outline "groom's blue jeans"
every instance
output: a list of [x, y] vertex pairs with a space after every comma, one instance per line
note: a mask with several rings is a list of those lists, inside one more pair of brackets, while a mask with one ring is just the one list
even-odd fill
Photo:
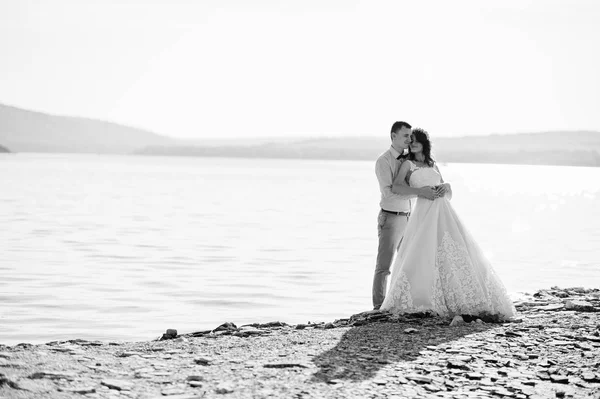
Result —
[[373, 305], [374, 309], [379, 309], [384, 300], [387, 286], [387, 282], [392, 263], [401, 243], [406, 225], [408, 221], [408, 216], [391, 214], [380, 211], [378, 218], [378, 235], [379, 241], [378, 252], [372, 290]]

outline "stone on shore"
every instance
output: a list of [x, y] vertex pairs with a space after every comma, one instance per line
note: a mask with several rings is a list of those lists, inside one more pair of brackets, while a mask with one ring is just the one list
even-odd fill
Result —
[[565, 303], [565, 308], [568, 310], [574, 310], [584, 312], [588, 311], [592, 312], [596, 312], [600, 310], [593, 305], [589, 302], [581, 300], [567, 300]]
[[452, 327], [463, 325], [465, 324], [465, 322], [462, 316], [458, 315], [456, 317], [455, 315], [450, 324], [451, 328]]

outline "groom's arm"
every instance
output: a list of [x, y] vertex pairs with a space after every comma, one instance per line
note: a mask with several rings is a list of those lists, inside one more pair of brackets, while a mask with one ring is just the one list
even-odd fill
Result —
[[394, 184], [392, 187], [392, 192], [397, 195], [401, 196], [405, 196], [408, 198], [414, 198], [420, 196], [421, 196], [421, 188], [414, 188], [407, 185], [401, 184]]
[[389, 164], [385, 158], [381, 158], [377, 160], [376, 167], [376, 174], [379, 184], [381, 193], [385, 199], [395, 197], [404, 200], [408, 200], [416, 197], [418, 194], [406, 191], [402, 193], [396, 193], [392, 191], [393, 181], [393, 170], [392, 165]]
[[428, 186], [417, 188], [412, 187], [406, 182], [406, 178], [408, 173], [410, 169], [410, 162], [404, 162], [401, 166], [398, 174], [392, 184], [392, 188], [391, 189], [394, 194], [402, 196], [406, 196], [411, 195], [411, 198], [420, 197], [432, 200], [436, 197], [434, 188]]
[[[396, 197], [397, 199], [408, 200], [420, 196], [425, 196], [423, 192], [423, 188], [414, 188], [407, 185], [402, 187], [394, 185], [393, 170], [392, 166], [384, 159], [380, 158], [376, 164], [376, 173], [380, 188], [380, 190], [384, 198]], [[409, 166], [405, 163], [401, 167], [399, 174], [405, 176]], [[396, 177], [400, 179], [400, 176]], [[395, 190], [392, 190], [393, 186]]]

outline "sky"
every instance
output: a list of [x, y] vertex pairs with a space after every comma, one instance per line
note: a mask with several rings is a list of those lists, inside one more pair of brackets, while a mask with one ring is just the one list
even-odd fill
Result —
[[146, 129], [167, 136], [196, 139], [307, 136], [315, 137], [387, 135], [393, 121], [403, 120], [426, 129], [434, 136], [454, 136], [562, 130], [600, 130], [600, 2], [593, 0], [476, 0], [472, 1], [284, 0], [143, 0], [0, 0], [0, 103], [54, 114], [95, 118]]

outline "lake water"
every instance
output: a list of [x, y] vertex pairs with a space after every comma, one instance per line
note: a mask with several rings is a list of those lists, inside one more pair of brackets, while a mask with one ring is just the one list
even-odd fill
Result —
[[[212, 328], [227, 320], [239, 324], [279, 320], [291, 323], [329, 321], [369, 309], [371, 285], [377, 244], [376, 222], [379, 194], [372, 162], [81, 155], [15, 154], [0, 156], [0, 344], [41, 343], [59, 339], [144, 340], [157, 337], [170, 327], [182, 333]], [[456, 210], [490, 258], [509, 291], [514, 294], [554, 286], [600, 287], [600, 168], [458, 164], [440, 165], [445, 179], [452, 182]]]

